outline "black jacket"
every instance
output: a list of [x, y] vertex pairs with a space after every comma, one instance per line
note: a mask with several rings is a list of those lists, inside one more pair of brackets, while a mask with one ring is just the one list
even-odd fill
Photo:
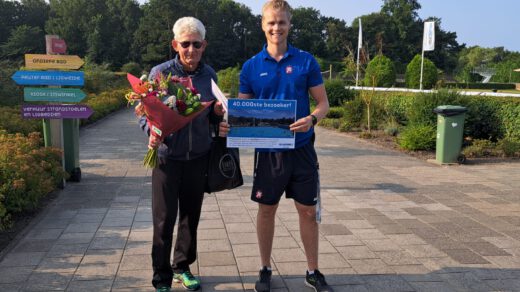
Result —
[[[207, 108], [188, 124], [183, 128], [166, 137], [158, 149], [158, 154], [160, 159], [185, 160], [191, 160], [203, 156], [209, 151], [212, 138], [210, 128], [210, 124], [218, 124], [220, 118], [213, 113], [213, 105]], [[152, 79], [160, 72], [166, 76], [170, 73], [174, 76], [183, 77], [190, 76], [194, 87], [198, 90], [201, 95], [201, 101], [210, 101], [215, 100], [211, 88], [211, 78], [217, 83], [217, 76], [214, 70], [208, 65], [201, 63], [195, 72], [185, 72], [177, 57], [174, 59], [153, 67], [148, 78]], [[139, 122], [143, 130], [149, 135], [149, 131], [145, 116]]]

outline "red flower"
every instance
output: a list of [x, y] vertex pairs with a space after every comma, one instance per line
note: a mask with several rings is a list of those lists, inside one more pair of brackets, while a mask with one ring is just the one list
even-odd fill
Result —
[[184, 113], [186, 111], [187, 107], [186, 103], [184, 101], [180, 100], [176, 100], [176, 107], [179, 113]]

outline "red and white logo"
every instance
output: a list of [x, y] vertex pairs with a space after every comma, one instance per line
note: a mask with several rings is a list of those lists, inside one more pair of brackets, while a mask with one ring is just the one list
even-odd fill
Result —
[[262, 191], [258, 190], [257, 190], [256, 194], [256, 198], [259, 199], [261, 199], [263, 195]]
[[291, 66], [287, 66], [285, 72], [286, 70], [286, 74], [292, 74], [293, 70], [293, 67]]

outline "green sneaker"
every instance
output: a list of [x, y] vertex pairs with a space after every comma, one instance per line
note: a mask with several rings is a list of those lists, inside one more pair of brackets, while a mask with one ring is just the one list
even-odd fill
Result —
[[171, 288], [169, 287], [159, 287], [161, 288], [157, 288], [156, 291], [157, 292], [170, 292], [171, 290]]
[[173, 281], [177, 283], [182, 283], [182, 285], [185, 289], [193, 291], [198, 290], [200, 287], [200, 280], [195, 277], [190, 271], [186, 271], [180, 274], [176, 273], [174, 273], [173, 277]]

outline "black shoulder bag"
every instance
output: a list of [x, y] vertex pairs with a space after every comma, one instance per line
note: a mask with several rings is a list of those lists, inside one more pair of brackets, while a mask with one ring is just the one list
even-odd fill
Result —
[[216, 135], [213, 139], [210, 151], [207, 174], [206, 186], [205, 191], [209, 193], [232, 189], [243, 185], [243, 179], [240, 167], [239, 152], [239, 148], [227, 148], [226, 143], [226, 137], [218, 137], [218, 125], [215, 130]]

